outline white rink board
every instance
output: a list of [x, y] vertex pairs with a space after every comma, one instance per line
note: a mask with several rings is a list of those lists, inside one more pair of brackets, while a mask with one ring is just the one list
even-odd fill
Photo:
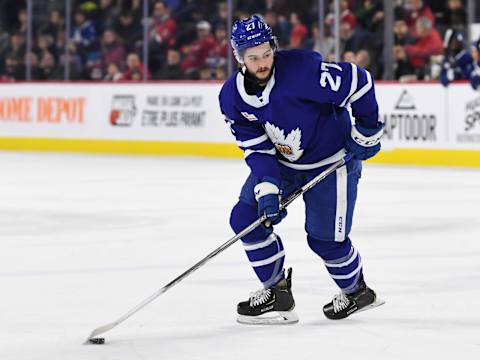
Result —
[[[218, 93], [221, 86], [217, 83], [188, 83], [148, 84], [73, 84], [48, 83], [44, 84], [18, 84], [0, 85], [0, 132], [2, 137], [39, 137], [85, 139], [134, 140], [230, 142], [232, 138], [218, 107]], [[13, 101], [17, 110], [19, 101], [23, 101], [21, 115], [16, 110], [13, 117], [9, 111], [9, 107]], [[65, 103], [77, 101], [79, 111], [66, 111]]]
[[429, 84], [402, 85], [398, 84], [379, 84], [376, 88], [376, 94], [379, 107], [380, 116], [386, 125], [382, 144], [385, 149], [394, 148], [450, 148], [448, 126], [447, 107], [447, 91], [441, 86]]
[[[234, 139], [224, 121], [218, 105], [218, 95], [221, 88], [221, 83], [182, 83], [116, 84], [93, 83], [71, 84], [54, 83], [38, 84], [0, 84], [0, 137], [120, 140], [135, 140], [224, 143], [234, 144]], [[455, 84], [446, 89], [438, 84], [401, 84], [377, 83], [376, 90], [381, 118], [386, 121], [386, 131], [383, 141], [384, 149], [455, 149], [480, 150], [480, 112], [480, 93], [473, 91], [468, 84]], [[467, 135], [463, 134], [467, 116], [476, 116]], [[475, 141], [465, 141], [466, 138], [475, 138]], [[466, 109], [469, 103], [472, 109]]]
[[480, 92], [475, 92], [469, 87], [453, 85], [449, 94], [449, 103], [453, 105], [449, 107], [449, 117], [451, 121], [452, 127], [451, 131], [454, 143], [459, 147], [464, 148], [472, 147], [473, 148], [480, 149]]

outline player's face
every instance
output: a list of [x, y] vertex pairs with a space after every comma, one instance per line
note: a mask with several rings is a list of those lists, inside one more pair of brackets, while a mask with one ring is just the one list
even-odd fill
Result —
[[247, 69], [250, 73], [256, 77], [260, 81], [268, 79], [273, 67], [274, 57], [274, 53], [269, 43], [268, 42], [259, 45], [255, 47], [249, 48], [245, 51], [244, 58], [244, 62]]

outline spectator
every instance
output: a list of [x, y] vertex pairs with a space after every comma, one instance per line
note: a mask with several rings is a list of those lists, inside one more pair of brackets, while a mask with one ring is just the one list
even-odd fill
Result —
[[218, 3], [217, 6], [217, 11], [213, 17], [212, 16], [211, 22], [215, 29], [219, 26], [227, 27], [226, 26], [226, 25], [228, 21], [228, 7], [227, 3], [222, 1], [222, 2]]
[[393, 32], [394, 30], [394, 44], [396, 45], [403, 46], [409, 44], [413, 44], [416, 42], [415, 38], [410, 35], [408, 29], [408, 27], [405, 20], [400, 18], [395, 20], [394, 25]]
[[25, 36], [27, 35], [28, 19], [28, 15], [26, 9], [24, 9], [24, 8], [20, 10], [18, 14], [18, 23], [15, 29], [15, 31], [24, 35]]
[[215, 46], [216, 45], [215, 40], [211, 33], [211, 26], [209, 22], [205, 21], [201, 21], [196, 24], [197, 32], [197, 38], [190, 43], [182, 47], [181, 52], [185, 57], [181, 65], [182, 69], [187, 75], [192, 72], [198, 70], [205, 65], [208, 56]]
[[395, 63], [394, 64], [394, 77], [398, 80], [404, 76], [413, 74], [414, 72], [413, 68], [410, 63], [403, 47], [404, 45], [413, 44], [417, 41], [410, 35], [406, 21], [404, 15], [403, 8], [395, 8], [396, 12], [396, 18], [394, 24], [394, 44], [395, 46], [393, 51]]
[[433, 27], [433, 25], [430, 19], [426, 17], [421, 17], [417, 20], [416, 31], [418, 35], [418, 41], [413, 45], [406, 45], [403, 47], [412, 67], [418, 72], [420, 79], [423, 79], [423, 68], [432, 55], [440, 55], [443, 51], [443, 42], [438, 32]]
[[345, 52], [344, 52], [342, 57], [343, 61], [348, 62], [354, 63], [355, 61], [355, 53], [352, 51], [347, 51]]
[[[130, 53], [127, 58], [127, 68], [123, 75], [124, 79], [127, 80], [139, 81], [143, 80], [145, 71], [144, 65], [141, 61], [139, 56], [135, 53]], [[150, 74], [148, 74], [147, 79], [151, 78]]]
[[65, 28], [64, 21], [64, 20], [59, 10], [52, 10], [50, 14], [50, 17], [49, 22], [40, 27], [39, 34], [47, 35], [51, 36], [54, 40], [57, 40], [58, 34]]
[[442, 25], [446, 28], [451, 28], [461, 32], [465, 32], [466, 27], [467, 23], [467, 14], [465, 8], [464, 8], [461, 0], [448, 0], [446, 9], [443, 16], [442, 21]]
[[86, 79], [85, 71], [85, 67], [81, 57], [76, 51], [75, 45], [71, 45], [67, 56], [62, 52], [59, 58], [59, 66], [56, 67], [51, 75], [51, 80], [59, 80], [64, 79], [65, 72], [65, 68], [68, 61], [69, 67], [69, 80], [79, 80]]
[[380, 27], [384, 17], [383, 9], [383, 5], [381, 0], [363, 0], [361, 5], [355, 13], [355, 18], [365, 31], [366, 30], [373, 32], [377, 31]]
[[374, 73], [377, 71], [372, 70], [371, 58], [369, 52], [366, 50], [360, 50], [355, 54], [354, 63], [359, 66], [365, 69], [366, 69], [372, 73]]
[[42, 55], [40, 59], [39, 65], [39, 69], [38, 80], [53, 80], [54, 78], [54, 74], [56, 70], [56, 64], [54, 56], [50, 53], [47, 52]]
[[123, 79], [123, 75], [116, 63], [109, 63], [107, 67], [107, 71], [105, 76], [103, 79], [103, 80], [108, 81], [119, 81]]
[[[354, 30], [356, 27], [357, 22], [355, 17], [351, 11], [349, 2], [346, 0], [340, 0], [340, 26], [345, 23], [347, 23], [351, 26], [349, 27]], [[335, 28], [334, 2], [331, 2], [329, 12], [325, 18], [325, 23], [333, 29]]]
[[181, 61], [181, 57], [179, 51], [173, 48], [170, 48], [167, 53], [167, 60], [165, 65], [160, 70], [156, 75], [155, 78], [165, 80], [174, 80], [183, 79], [184, 75], [180, 65]]
[[210, 53], [207, 62], [213, 67], [222, 66], [227, 63], [228, 52], [230, 51], [230, 45], [227, 36], [226, 28], [224, 24], [220, 24], [216, 27], [214, 36], [215, 38], [215, 44]]
[[81, 10], [77, 10], [74, 15], [74, 25], [71, 32], [71, 40], [75, 45], [77, 49], [79, 54], [85, 59], [87, 58], [87, 53], [92, 50], [96, 40], [96, 32], [94, 27], [92, 23], [86, 18], [86, 14]]
[[[313, 37], [309, 38], [305, 44], [305, 46], [307, 49], [315, 51], [319, 53], [326, 59], [334, 52], [335, 41], [334, 41], [333, 37], [326, 35], [326, 37], [322, 38], [317, 22], [311, 27], [312, 36]], [[325, 32], [327, 33], [329, 29], [325, 27]]]
[[288, 46], [289, 42], [289, 35], [291, 27], [290, 23], [283, 17], [280, 20], [277, 13], [271, 10], [268, 10], [265, 15], [265, 20], [269, 25], [272, 29], [273, 33], [276, 34], [278, 42], [280, 48], [284, 48]]
[[394, 68], [394, 76], [396, 80], [402, 80], [405, 76], [409, 76], [414, 74], [414, 70], [410, 63], [405, 51], [404, 47], [398, 45], [394, 47], [394, 61], [395, 59]]
[[135, 22], [133, 13], [128, 10], [124, 10], [119, 16], [114, 25], [114, 30], [117, 34], [120, 39], [122, 39], [125, 47], [128, 52], [134, 52], [140, 43], [142, 39], [142, 29], [139, 22]]
[[350, 9], [350, 4], [348, 0], [341, 0], [340, 3], [340, 12], [341, 10], [340, 17], [340, 23], [342, 23], [346, 22], [350, 24], [352, 29], [356, 29], [357, 22], [355, 16]]
[[290, 23], [292, 24], [292, 28], [290, 34], [290, 41], [289, 48], [297, 48], [301, 47], [306, 38], [308, 34], [308, 30], [306, 26], [302, 22], [299, 15], [293, 11], [290, 16]]
[[119, 13], [118, 8], [114, 3], [114, 0], [100, 0], [99, 6], [95, 18], [95, 26], [98, 33], [103, 33], [105, 29], [109, 29], [113, 27], [114, 22], [116, 18], [118, 18]]
[[409, 29], [410, 34], [415, 37], [420, 36], [416, 32], [417, 27], [416, 26], [417, 20], [422, 17], [429, 19], [432, 25], [432, 29], [435, 25], [435, 18], [433, 13], [428, 5], [424, 4], [424, 0], [410, 0], [410, 11], [407, 18], [407, 25]]
[[106, 73], [108, 68], [109, 64], [114, 63], [116, 64], [118, 68], [123, 69], [125, 60], [126, 53], [123, 45], [119, 43], [116, 33], [112, 30], [105, 30], [102, 37], [101, 56], [101, 68], [103, 73]]
[[202, 80], [213, 80], [215, 75], [210, 66], [206, 65], [205, 65], [201, 67], [199, 71], [199, 79]]
[[[10, 38], [9, 34], [5, 31], [3, 29], [0, 23], [0, 56], [2, 56], [6, 51], [9, 45]], [[0, 61], [0, 74], [3, 73], [3, 63], [4, 62]]]
[[[4, 54], [11, 54], [15, 59], [20, 61], [23, 65], [23, 61], [26, 52], [25, 39], [24, 35], [20, 32], [18, 32], [13, 34], [10, 38], [10, 43], [5, 50]], [[1, 56], [4, 57], [5, 55]]]
[[39, 53], [40, 57], [47, 52], [53, 54], [51, 55], [56, 55], [56, 49], [54, 45], [54, 39], [49, 35], [40, 35], [37, 39], [37, 52]]
[[38, 55], [34, 52], [30, 52], [26, 54], [26, 64], [30, 64], [30, 73], [31, 79], [36, 80], [34, 79], [39, 79], [40, 75], [39, 63], [39, 59]]
[[[128, 12], [132, 13], [135, 22], [140, 22], [142, 18], [143, 14], [143, 0], [117, 0], [120, 4], [120, 12]], [[149, 2], [152, 3], [152, 1]]]
[[177, 25], [175, 20], [171, 16], [170, 10], [162, 0], [155, 2], [153, 14], [152, 23], [150, 30], [150, 40], [154, 41], [158, 44], [162, 44], [168, 46], [174, 45], [176, 30]]
[[228, 74], [226, 66], [220, 66], [216, 68], [215, 73], [215, 78], [216, 80], [220, 80], [222, 81], [227, 79], [228, 78]]
[[25, 80], [25, 69], [24, 65], [23, 58], [20, 58], [18, 54], [13, 52], [7, 54], [5, 61], [5, 74], [2, 78], [2, 81], [8, 81]]
[[155, 1], [152, 22], [149, 33], [150, 35], [150, 68], [155, 72], [160, 69], [165, 60], [167, 49], [175, 44], [175, 38], [177, 25], [175, 20], [171, 17], [170, 10], [163, 1]]
[[351, 51], [355, 53], [362, 49], [370, 49], [371, 42], [368, 33], [360, 31], [361, 30], [355, 31], [351, 26], [351, 22], [342, 22], [340, 28], [340, 47], [342, 52]]

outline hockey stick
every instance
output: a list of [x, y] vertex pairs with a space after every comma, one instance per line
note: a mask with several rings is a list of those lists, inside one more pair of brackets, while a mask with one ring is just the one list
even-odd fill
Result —
[[[126, 320], [178, 283], [213, 258], [266, 221], [267, 217], [264, 215], [209, 254], [190, 268], [143, 301], [115, 321], [99, 327], [93, 330], [86, 340], [84, 344], [95, 343], [103, 343], [103, 339], [93, 339], [97, 336], [110, 330]], [[289, 205], [297, 198], [304, 193], [312, 188], [336, 170], [347, 163], [351, 159], [351, 155], [347, 154], [344, 158], [334, 163], [324, 171], [282, 201], [279, 209], [284, 209]]]

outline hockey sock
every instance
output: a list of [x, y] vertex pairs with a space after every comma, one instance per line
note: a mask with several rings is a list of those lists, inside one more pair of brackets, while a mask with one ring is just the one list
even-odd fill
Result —
[[[263, 284], [266, 289], [276, 284], [284, 278], [283, 263], [284, 265], [284, 249], [280, 237], [273, 233], [271, 229], [268, 230], [260, 226], [241, 239], [248, 258], [258, 278]], [[236, 205], [233, 209], [231, 214], [230, 223], [234, 231], [238, 233], [251, 223], [256, 220], [258, 216], [256, 208], [240, 201]]]
[[360, 255], [357, 250], [353, 247], [349, 238], [342, 242], [326, 241], [318, 240], [308, 236], [308, 243], [311, 249], [322, 258], [331, 277], [344, 293], [349, 294], [355, 292], [359, 283], [363, 278], [362, 264]]

